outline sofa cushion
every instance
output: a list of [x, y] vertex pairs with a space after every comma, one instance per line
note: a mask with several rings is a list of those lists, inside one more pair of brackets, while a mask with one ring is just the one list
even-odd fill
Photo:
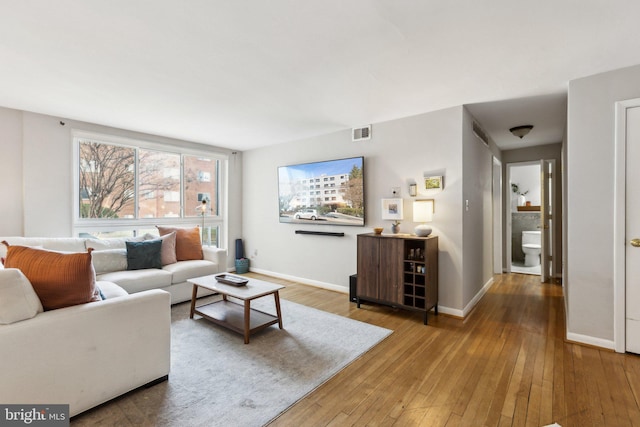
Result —
[[9, 324], [34, 317], [38, 312], [43, 312], [43, 307], [31, 284], [27, 278], [20, 270], [13, 268], [0, 269], [0, 324]]
[[129, 293], [133, 293], [156, 288], [162, 288], [170, 286], [172, 281], [172, 277], [171, 273], [162, 269], [143, 269], [141, 270], [132, 270], [118, 271], [97, 275], [97, 280], [102, 281], [110, 281], [122, 287]]
[[99, 293], [95, 285], [95, 274], [91, 259], [91, 249], [84, 253], [74, 253], [68, 254], [19, 246], [10, 246], [5, 242], [7, 249], [5, 268], [17, 268], [21, 270], [31, 283], [45, 310], [50, 310], [95, 301], [101, 300]]
[[126, 249], [126, 242], [139, 242], [149, 240], [145, 235], [143, 236], [133, 237], [117, 238], [95, 239], [86, 239], [84, 244], [85, 244], [86, 249], [91, 248], [98, 250], [121, 249]]
[[[11, 237], [6, 237], [1, 240], [6, 241], [11, 245], [22, 246], [27, 246], [32, 247], [37, 246], [42, 247], [43, 238], [29, 237], [13, 236]], [[4, 245], [0, 245], [0, 257], [6, 258], [6, 253], [7, 247]]]
[[127, 251], [124, 249], [118, 249], [96, 250], [92, 251], [92, 260], [96, 274], [100, 274], [108, 272], [126, 270], [127, 268]]
[[189, 261], [180, 261], [174, 264], [168, 265], [163, 267], [164, 270], [172, 273], [172, 284], [178, 284], [184, 282], [189, 279], [193, 278], [217, 273], [218, 269], [216, 264], [210, 261], [204, 260], [191, 260]]
[[176, 232], [174, 231], [170, 233], [159, 237], [162, 241], [161, 258], [162, 264], [163, 266], [177, 262], [176, 253]]
[[[7, 241], [10, 245], [19, 246], [23, 246], [67, 253], [71, 253], [86, 252], [85, 243], [85, 239], [81, 238], [42, 237], [9, 237], [2, 239]], [[0, 245], [0, 255], [4, 256], [6, 249], [5, 245]]]
[[192, 260], [203, 260], [203, 255], [200, 234], [200, 228], [196, 227], [188, 229], [182, 228], [178, 228], [157, 226], [160, 235], [163, 236], [169, 234], [174, 231], [176, 232], [176, 255], [177, 261]]
[[140, 242], [126, 242], [127, 252], [127, 270], [136, 270], [154, 268], [162, 268], [161, 256], [162, 242], [160, 239]]
[[[42, 238], [42, 242], [38, 245], [45, 249], [55, 251], [71, 253], [86, 252], [85, 242], [83, 238]], [[27, 245], [32, 247], [37, 245]]]
[[110, 299], [122, 296], [130, 295], [123, 288], [112, 282], [104, 281], [97, 281], [96, 284], [100, 289], [102, 294], [104, 295], [104, 299]]

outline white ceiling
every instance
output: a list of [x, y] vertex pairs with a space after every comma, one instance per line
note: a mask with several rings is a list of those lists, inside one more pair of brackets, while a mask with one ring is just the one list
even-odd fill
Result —
[[[561, 141], [566, 115], [566, 93], [568, 80], [640, 63], [640, 2], [634, 0], [541, 0], [530, 3], [519, 0], [268, 0], [221, 1], [217, 0], [0, 0], [0, 106], [18, 109], [243, 150], [312, 136], [464, 104], [502, 148], [516, 148], [518, 142], [537, 144]], [[535, 129], [521, 141], [509, 134], [506, 128], [531, 123]]]

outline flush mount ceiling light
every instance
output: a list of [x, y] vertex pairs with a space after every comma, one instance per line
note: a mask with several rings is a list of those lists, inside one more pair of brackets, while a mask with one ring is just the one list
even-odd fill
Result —
[[529, 133], [533, 127], [532, 125], [525, 125], [521, 126], [518, 126], [510, 128], [509, 131], [515, 136], [520, 138], [521, 139]]

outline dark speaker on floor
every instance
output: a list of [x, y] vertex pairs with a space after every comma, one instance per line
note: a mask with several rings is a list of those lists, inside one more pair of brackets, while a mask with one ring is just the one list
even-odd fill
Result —
[[235, 244], [235, 250], [236, 252], [235, 259], [239, 259], [244, 258], [243, 242], [242, 239], [236, 239]]
[[356, 302], [356, 298], [357, 280], [357, 274], [355, 274], [350, 276], [350, 282], [349, 280], [350, 288], [350, 292], [349, 294], [351, 303], [352, 302]]

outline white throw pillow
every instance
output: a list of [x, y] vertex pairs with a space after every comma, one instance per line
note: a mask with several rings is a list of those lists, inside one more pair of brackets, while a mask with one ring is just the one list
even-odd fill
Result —
[[96, 250], [92, 251], [92, 261], [96, 274], [100, 274], [110, 272], [127, 270], [127, 251], [124, 249], [118, 249]]
[[84, 243], [86, 249], [92, 248], [97, 251], [98, 250], [121, 249], [126, 249], [126, 241], [134, 241], [138, 242], [148, 240], [145, 234], [144, 236], [135, 237], [115, 238], [107, 238], [103, 239], [87, 238]]
[[29, 280], [20, 270], [13, 268], [0, 269], [0, 324], [9, 324], [34, 317], [38, 313], [43, 312], [43, 307]]

